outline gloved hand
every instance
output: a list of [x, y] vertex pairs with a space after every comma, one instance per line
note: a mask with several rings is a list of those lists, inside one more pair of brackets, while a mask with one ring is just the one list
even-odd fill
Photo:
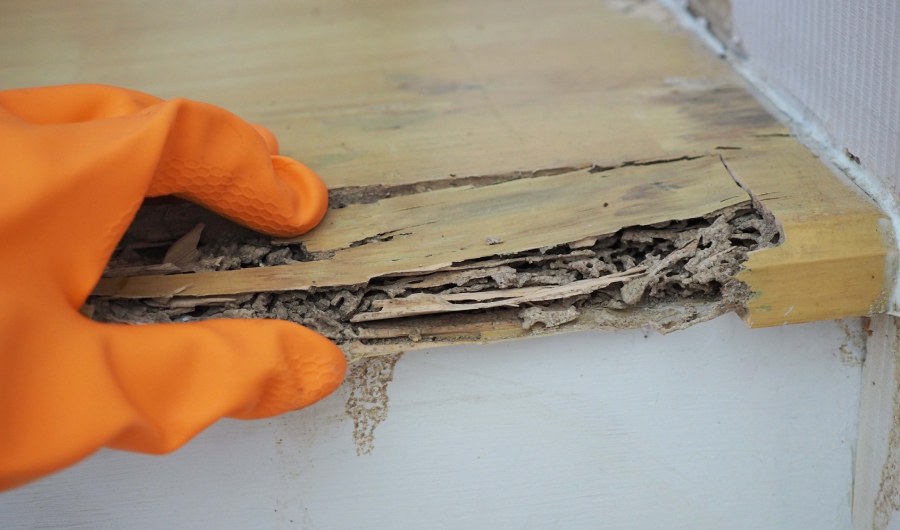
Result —
[[276, 140], [267, 130], [253, 126], [218, 107], [181, 99], [165, 101], [142, 93], [105, 86], [81, 85], [0, 91], [0, 246], [0, 463], [0, 490], [13, 487], [80, 460], [103, 446], [152, 453], [172, 451], [221, 417], [260, 418], [303, 407], [323, 398], [339, 385], [346, 367], [341, 351], [324, 337], [293, 323], [271, 320], [221, 320], [182, 324], [128, 326], [93, 322], [78, 313], [144, 197], [171, 194], [192, 200], [251, 228], [278, 236], [298, 235], [314, 227], [325, 214], [328, 193], [319, 178], [302, 164], [277, 154]]

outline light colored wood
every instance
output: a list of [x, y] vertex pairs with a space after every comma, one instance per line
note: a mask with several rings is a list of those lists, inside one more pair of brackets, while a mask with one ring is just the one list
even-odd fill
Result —
[[640, 267], [625, 272], [611, 274], [598, 278], [578, 280], [564, 285], [515, 288], [468, 293], [436, 294], [415, 293], [404, 298], [379, 300], [374, 303], [374, 311], [356, 314], [351, 318], [351, 322], [362, 322], [441, 313], [450, 313], [502, 307], [519, 307], [527, 303], [559, 300], [589, 293], [612, 284], [630, 280], [642, 275], [647, 269]]
[[149, 11], [143, 1], [122, 0], [111, 10], [107, 2], [50, 0], [37, 8], [22, 0], [0, 5], [0, 48], [18, 52], [5, 56], [0, 87], [81, 81], [116, 83], [168, 97], [182, 96], [221, 105], [248, 119], [263, 123], [275, 132], [285, 153], [303, 160], [325, 177], [330, 187], [406, 184], [429, 180], [584, 164], [614, 165], [622, 161], [701, 154], [713, 146], [696, 138], [697, 132], [722, 142], [735, 132], [734, 116], [753, 112], [773, 127], [778, 127], [750, 98], [730, 101], [731, 111], [707, 131], [695, 131], [683, 111], [683, 99], [702, 96], [696, 89], [687, 91], [678, 84], [717, 84], [727, 69], [715, 60], [696, 60], [706, 52], [688, 35], [649, 19], [623, 15], [594, 0], [565, 0], [550, 6], [540, 2], [402, 2], [265, 0], [251, 4], [235, 0], [183, 3], [177, 0], [162, 0]]
[[[308, 251], [331, 254], [329, 258], [281, 266], [184, 275], [117, 277], [102, 280], [94, 293], [106, 296], [148, 298], [171, 296], [202, 296], [362, 284], [375, 277], [418, 271], [443, 270], [457, 262], [487, 258], [613, 233], [624, 227], [699, 217], [711, 212], [749, 201], [749, 196], [735, 184], [717, 156], [698, 159], [643, 166], [624, 167], [610, 172], [592, 173], [586, 169], [555, 176], [518, 180], [492, 186], [455, 188], [388, 199], [371, 204], [358, 204], [331, 211], [321, 225], [302, 239]], [[487, 236], [503, 239], [500, 245], [486, 244]]]
[[[104, 280], [97, 293], [129, 296], [228, 294], [238, 291], [294, 289], [330, 283], [359, 283], [376, 276], [443, 267], [457, 260], [483, 258], [527, 245], [557, 244], [599, 234], [588, 218], [603, 219], [598, 178], [578, 173], [523, 179], [496, 186], [447, 190], [458, 179], [596, 166], [616, 168], [606, 176], [627, 187], [633, 161], [700, 158], [699, 171], [714, 174], [713, 188], [726, 178], [711, 159], [721, 156], [732, 172], [784, 227], [785, 246], [756, 253], [741, 276], [757, 294], [747, 310], [747, 322], [756, 327], [881, 312], [887, 255], [893, 252], [883, 241], [886, 229], [879, 211], [810, 156], [754, 98], [727, 65], [674, 25], [663, 10], [648, 3], [565, 0], [550, 5], [537, 2], [443, 2], [287, 1], [157, 2], [151, 11], [141, 2], [33, 2], [21, 0], [0, 4], [0, 48], [10, 50], [0, 65], [2, 87], [85, 81], [125, 85], [167, 97], [180, 96], [213, 102], [274, 130], [285, 153], [311, 164], [336, 192], [403, 192], [406, 196], [334, 211], [307, 241], [315, 248], [342, 249], [362, 232], [372, 235], [411, 226], [406, 237], [340, 250], [326, 268], [305, 264], [202, 275]], [[679, 218], [698, 213], [676, 192], [657, 194], [628, 221], [652, 222], [656, 214]], [[403, 204], [442, 205], [442, 219], [468, 223], [466, 240], [448, 238], [433, 225], [416, 226], [417, 212], [396, 209]], [[700, 178], [697, 164], [671, 163], [647, 167], [665, 181]], [[482, 245], [498, 226], [517, 231], [498, 247]], [[508, 203], [516, 186], [532, 193]], [[580, 208], [579, 217], [558, 209]], [[565, 180], [583, 177], [576, 188]]]
[[791, 138], [771, 137], [762, 139], [736, 154], [728, 154], [724, 158], [732, 175], [751, 192], [762, 207], [772, 213], [784, 232], [785, 241], [778, 247], [753, 253], [738, 278], [748, 284], [756, 295], [749, 303], [747, 321], [752, 326], [767, 326], [827, 319], [839, 316], [876, 314], [884, 311], [891, 279], [888, 269], [891, 230], [887, 218], [867, 201], [862, 200], [844, 183], [824, 172], [821, 162]]

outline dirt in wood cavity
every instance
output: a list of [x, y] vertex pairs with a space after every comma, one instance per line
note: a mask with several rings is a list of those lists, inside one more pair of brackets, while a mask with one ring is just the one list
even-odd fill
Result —
[[[536, 331], [575, 323], [586, 310], [633, 316], [634, 310], [668, 304], [715, 302], [717, 311], [732, 310], [742, 305], [750, 293], [734, 277], [751, 250], [777, 245], [781, 237], [777, 227], [749, 205], [739, 205], [700, 218], [623, 229], [616, 233], [514, 254], [497, 254], [492, 258], [460, 263], [441, 271], [402, 276], [376, 278], [364, 285], [218, 297], [135, 300], [96, 298], [89, 301], [95, 320], [136, 323], [189, 321], [222, 318], [275, 318], [289, 320], [308, 326], [340, 344], [351, 342], [369, 343], [422, 340], [423, 322], [449, 316], [446, 311], [423, 311], [417, 300], [427, 299], [431, 307], [438, 302], [461, 315], [482, 314], [484, 323], [514, 307], [523, 330]], [[192, 261], [181, 270], [210, 271], [274, 265], [325, 258], [306, 252], [301, 244], [278, 245], [261, 236], [243, 234], [200, 245]], [[167, 248], [124, 249], [112, 260], [109, 270], [158, 267]], [[515, 302], [497, 308], [468, 310], [465, 292], [480, 302], [502, 299], [510, 289], [519, 289]], [[575, 291], [561, 287], [618, 274], [625, 279]], [[706, 318], [693, 312], [685, 312], [684, 322], [669, 323], [665, 329], [675, 329]], [[384, 335], [384, 321], [394, 324], [395, 336]], [[386, 318], [377, 313], [387, 304], [394, 308]], [[380, 333], [366, 332], [377, 327]]]

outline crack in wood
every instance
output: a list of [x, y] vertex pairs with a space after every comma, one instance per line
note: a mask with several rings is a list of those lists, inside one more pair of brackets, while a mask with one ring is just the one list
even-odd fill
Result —
[[[563, 175], [587, 169], [592, 173], [602, 173], [628, 167], [652, 165], [699, 159], [708, 155], [684, 155], [659, 159], [628, 160], [612, 165], [601, 165], [594, 163], [587, 163], [529, 170], [517, 170], [504, 173], [458, 177], [452, 174], [447, 178], [390, 186], [380, 184], [364, 186], [349, 186], [329, 189], [329, 209], [341, 209], [354, 204], [370, 204], [384, 199], [453, 188], [490, 186], [518, 180]], [[244, 237], [251, 238], [251, 232], [195, 204], [173, 197], [147, 199], [122, 241], [133, 247], [159, 245], [171, 243], [198, 224], [202, 222], [211, 226], [207, 229], [208, 238], [225, 236], [234, 233], [243, 233]]]
[[685, 156], [658, 159], [638, 160], [627, 161], [620, 164], [609, 166], [603, 166], [593, 165], [589, 168], [588, 172], [593, 174], [598, 173], [602, 173], [618, 169], [627, 167], [646, 166], [671, 163], [685, 161], [696, 160], [709, 155], [683, 155]]
[[387, 198], [424, 193], [443, 189], [459, 187], [478, 187], [489, 186], [517, 180], [562, 175], [587, 169], [589, 173], [601, 173], [628, 167], [644, 166], [694, 160], [708, 156], [703, 154], [651, 159], [629, 160], [617, 164], [604, 166], [593, 163], [527, 170], [520, 170], [490, 175], [476, 175], [460, 177], [452, 175], [448, 178], [425, 181], [408, 184], [390, 186], [378, 185], [345, 187], [333, 189], [329, 193], [330, 207], [340, 209], [352, 204], [366, 204]]
[[534, 178], [566, 174], [592, 167], [592, 163], [575, 166], [565, 166], [532, 170], [518, 170], [505, 173], [489, 175], [476, 175], [460, 177], [453, 175], [447, 178], [390, 186], [381, 185], [355, 186], [335, 188], [329, 191], [329, 200], [330, 208], [339, 209], [352, 204], [369, 204], [383, 199], [408, 195], [424, 193], [451, 188], [489, 186], [522, 179]]

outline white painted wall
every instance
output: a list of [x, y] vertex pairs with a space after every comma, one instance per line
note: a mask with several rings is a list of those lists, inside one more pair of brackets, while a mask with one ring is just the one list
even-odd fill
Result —
[[841, 146], [859, 157], [861, 166], [881, 179], [896, 196], [900, 191], [900, 4], [895, 0], [731, 0], [735, 36], [746, 52], [748, 65], [767, 83], [787, 94], [808, 111], [808, 118], [816, 122]]
[[457, 347], [406, 354], [396, 365], [387, 418], [377, 429], [373, 453], [359, 457], [345, 409], [348, 389], [309, 409], [268, 421], [222, 421], [177, 453], [160, 458], [107, 451], [62, 474], [0, 496], [0, 528], [243, 528], [411, 528], [804, 529], [844, 529], [849, 527], [852, 467], [860, 378], [861, 333], [858, 320], [749, 331], [732, 315], [665, 337], [640, 331], [583, 333], [484, 346]]

